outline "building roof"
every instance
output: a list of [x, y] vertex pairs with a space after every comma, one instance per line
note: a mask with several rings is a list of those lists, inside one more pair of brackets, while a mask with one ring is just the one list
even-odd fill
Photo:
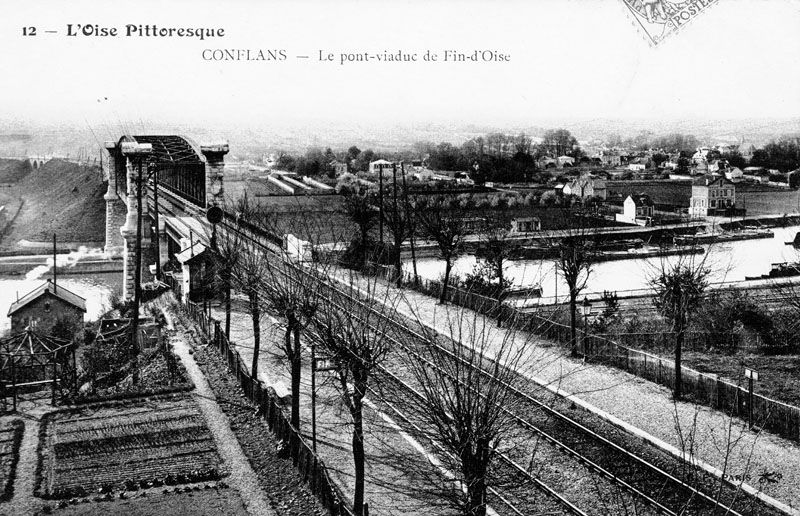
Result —
[[80, 296], [66, 289], [60, 285], [53, 285], [52, 280], [48, 279], [47, 281], [15, 302], [9, 307], [8, 316], [10, 316], [25, 306], [42, 296], [47, 294], [51, 294], [67, 303], [72, 305], [84, 312], [86, 311], [86, 300]]
[[207, 246], [197, 240], [194, 244], [176, 254], [175, 257], [181, 264], [183, 264], [199, 256], [207, 250]]
[[734, 183], [728, 180], [723, 176], [716, 176], [704, 175], [693, 179], [693, 185], [698, 186], [713, 186], [734, 185]]
[[392, 162], [382, 159], [378, 159], [380, 160], [373, 161], [369, 163], [369, 165], [380, 164], [386, 164], [391, 165], [392, 163]]
[[634, 195], [627, 196], [634, 202], [637, 207], [642, 206], [653, 206], [653, 202], [649, 195], [642, 193]]
[[0, 339], [0, 355], [27, 356], [47, 354], [53, 353], [70, 345], [70, 341], [52, 336], [37, 333], [30, 328], [28, 328], [22, 332]]

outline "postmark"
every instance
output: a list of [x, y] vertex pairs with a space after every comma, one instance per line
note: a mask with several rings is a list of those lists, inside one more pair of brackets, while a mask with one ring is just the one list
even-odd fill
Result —
[[657, 45], [680, 30], [698, 16], [713, 6], [719, 0], [621, 0], [629, 10], [634, 22], [651, 45]]

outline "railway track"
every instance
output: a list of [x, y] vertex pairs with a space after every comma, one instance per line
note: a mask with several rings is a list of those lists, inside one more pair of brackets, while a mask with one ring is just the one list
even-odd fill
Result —
[[[735, 490], [720, 489], [716, 496], [712, 496], [641, 458], [583, 425], [579, 422], [512, 385], [506, 385], [507, 389], [521, 402], [517, 406], [526, 408], [523, 415], [517, 410], [504, 409], [519, 425], [554, 446], [592, 471], [604, 477], [643, 504], [662, 514], [674, 515], [683, 514], [690, 515], [725, 514], [737, 516], [754, 511], [739, 512], [734, 507], [748, 502], [744, 495]], [[432, 345], [431, 341], [410, 328], [408, 320], [395, 327], [405, 336], [409, 336], [421, 344]], [[427, 360], [411, 346], [394, 337], [389, 336], [395, 346], [419, 360]], [[383, 371], [413, 396], [420, 397], [419, 393], [390, 371]], [[349, 302], [365, 303], [364, 299], [356, 299], [354, 295], [336, 287], [327, 286], [339, 295], [347, 297]], [[479, 372], [493, 380], [492, 373], [481, 367]], [[337, 303], [336, 299], [330, 297], [326, 300], [333, 304]], [[504, 456], [504, 462], [514, 461]], [[465, 367], [474, 367], [468, 363], [464, 362]]]
[[[664, 459], [668, 467], [659, 466], [633, 453], [619, 444], [608, 439], [556, 408], [559, 402], [551, 406], [537, 398], [534, 394], [509, 385], [519, 407], [525, 407], [524, 413], [517, 410], [511, 415], [522, 426], [615, 484], [658, 513], [675, 515], [682, 514], [688, 515], [725, 514], [733, 516], [748, 514], [781, 514], [740, 492], [734, 485], [718, 479], [710, 480], [701, 474], [697, 475], [694, 467]], [[423, 335], [414, 329], [415, 323], [396, 313], [391, 318], [374, 308], [375, 299], [367, 299], [357, 290], [336, 285], [329, 277], [323, 277], [313, 270], [307, 270], [300, 266], [293, 266], [296, 274], [313, 275], [326, 292], [325, 298], [330, 306], [341, 306], [345, 300], [386, 319], [401, 338], [392, 337], [395, 344], [406, 352], [422, 358], [407, 341], [431, 344]], [[524, 483], [535, 485], [535, 477], [508, 456], [504, 462], [523, 476]], [[481, 367], [479, 373], [491, 377], [492, 373]], [[518, 513], [519, 509], [509, 500], [508, 506]], [[240, 232], [245, 237], [263, 243], [263, 239], [256, 239]], [[561, 509], [581, 515], [564, 505]], [[269, 245], [264, 245], [264, 250], [272, 250]], [[551, 494], [560, 495], [550, 488]], [[494, 496], [505, 497], [498, 492]], [[697, 484], [690, 483], [688, 476]]]

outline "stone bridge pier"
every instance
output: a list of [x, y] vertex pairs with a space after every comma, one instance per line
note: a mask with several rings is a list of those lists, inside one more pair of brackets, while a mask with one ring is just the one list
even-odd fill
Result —
[[[162, 267], [188, 246], [187, 242], [209, 244], [205, 235], [208, 226], [205, 215], [209, 206], [223, 206], [224, 157], [229, 149], [227, 142], [197, 146], [181, 136], [124, 136], [117, 142], [105, 142], [109, 157], [104, 173], [108, 180], [108, 188], [104, 198], [106, 202], [106, 235], [105, 252], [109, 257], [120, 258], [124, 260], [123, 299], [127, 301], [133, 299], [134, 293], [137, 220], [138, 214], [137, 181], [142, 177], [141, 272], [142, 283], [155, 279], [149, 268], [158, 261]], [[187, 296], [193, 273], [191, 264], [181, 263], [183, 270], [171, 272], [185, 288]], [[155, 174], [158, 179], [158, 215], [149, 213], [151, 204], [155, 205], [151, 180]], [[156, 238], [158, 243], [158, 254], [151, 244]]]

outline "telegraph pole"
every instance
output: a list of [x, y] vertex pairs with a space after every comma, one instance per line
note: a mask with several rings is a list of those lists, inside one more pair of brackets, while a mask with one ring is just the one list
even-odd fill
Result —
[[142, 166], [142, 162], [144, 158], [140, 156], [138, 159], [138, 173], [136, 183], [137, 210], [136, 219], [136, 239], [134, 273], [134, 298], [133, 303], [131, 328], [133, 352], [134, 356], [133, 383], [138, 385], [139, 375], [138, 365], [139, 345], [138, 333], [139, 321], [139, 310], [141, 302], [141, 272], [142, 250], [142, 185], [143, 181]]
[[153, 178], [154, 217], [155, 227], [155, 248], [156, 270], [156, 278], [160, 280], [161, 278], [160, 249], [160, 236], [159, 217], [158, 194], [158, 168], [154, 163], [150, 171]]
[[383, 167], [378, 167], [379, 173], [379, 240], [382, 245], [383, 241]]

